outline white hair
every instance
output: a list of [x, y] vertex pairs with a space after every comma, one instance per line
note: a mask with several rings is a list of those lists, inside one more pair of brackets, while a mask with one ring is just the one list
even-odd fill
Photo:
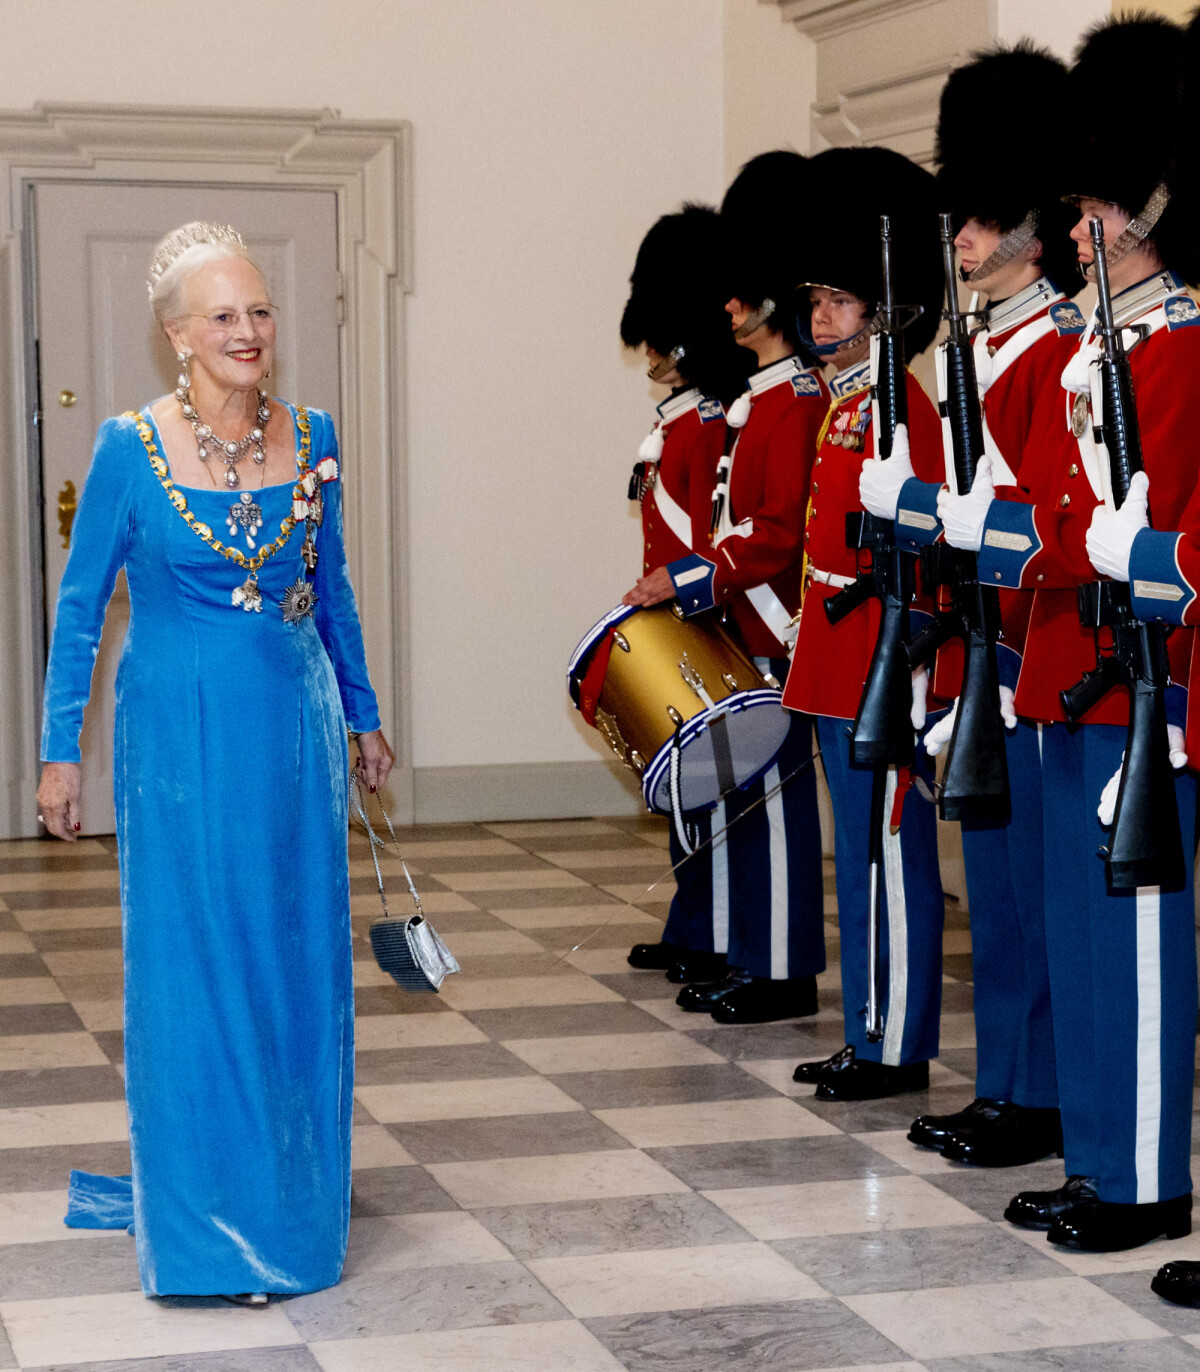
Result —
[[[185, 284], [198, 270], [216, 261], [242, 259], [247, 261], [263, 276], [261, 269], [251, 256], [243, 243], [227, 241], [194, 243], [171, 262], [152, 283], [150, 291], [150, 304], [156, 321], [160, 324], [180, 317], [184, 309], [183, 295]], [[164, 239], [156, 249], [156, 257], [168, 239]]]

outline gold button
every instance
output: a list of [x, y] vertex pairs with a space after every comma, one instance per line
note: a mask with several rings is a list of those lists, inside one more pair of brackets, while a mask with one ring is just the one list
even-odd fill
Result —
[[816, 519], [818, 511], [814, 506], [810, 511], [810, 519]]
[[1002, 575], [999, 571], [994, 574], [996, 580], [999, 581], [1002, 579]]
[[1074, 478], [1079, 474], [1079, 468], [1077, 464], [1072, 464], [1069, 469], [1068, 472], [1069, 477]]
[[1069, 506], [1071, 502], [1071, 498], [1069, 494], [1063, 494], [1060, 499], [1059, 504], [1059, 508], [1065, 508]]
[[1042, 582], [1044, 580], [1044, 576], [1042, 574], [1038, 574], [1036, 578], [1038, 582]]
[[822, 460], [819, 456], [814, 463], [814, 468], [820, 465]]
[[812, 485], [812, 492], [815, 496], [815, 494], [819, 493], [819, 486], [815, 481]]
[[810, 539], [810, 535], [806, 530], [804, 537], [805, 543], [808, 543]]

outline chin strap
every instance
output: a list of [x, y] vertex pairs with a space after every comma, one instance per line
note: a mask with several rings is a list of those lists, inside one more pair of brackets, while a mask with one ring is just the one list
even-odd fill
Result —
[[1016, 228], [1006, 234], [993, 252], [981, 263], [969, 272], [960, 271], [959, 275], [964, 284], [970, 284], [984, 280], [1009, 263], [1035, 238], [1038, 226], [1038, 212], [1032, 209]]
[[[1169, 203], [1171, 197], [1165, 182], [1159, 180], [1142, 211], [1134, 217], [1106, 250], [1107, 265], [1110, 269], [1142, 245], [1158, 223]], [[1080, 269], [1086, 281], [1094, 283], [1095, 279], [1094, 263]]]
[[776, 301], [767, 297], [758, 308], [750, 313], [745, 321], [735, 330], [734, 335], [735, 340], [741, 342], [765, 323], [773, 314], [776, 308]]

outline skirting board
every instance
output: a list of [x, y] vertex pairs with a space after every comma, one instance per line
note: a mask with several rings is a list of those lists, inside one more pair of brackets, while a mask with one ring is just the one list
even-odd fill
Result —
[[600, 761], [415, 768], [413, 774], [414, 814], [416, 823], [480, 822], [634, 815], [646, 813], [635, 778], [623, 768]]

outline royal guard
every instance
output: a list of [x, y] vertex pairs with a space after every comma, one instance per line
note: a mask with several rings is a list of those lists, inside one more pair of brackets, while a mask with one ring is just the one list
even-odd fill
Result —
[[[638, 250], [621, 324], [621, 340], [630, 349], [644, 346], [650, 380], [671, 390], [658, 409], [658, 420], [640, 448], [627, 494], [640, 504], [644, 544], [643, 577], [708, 545], [708, 515], [695, 526], [691, 511], [709, 501], [726, 438], [726, 406], [744, 390], [751, 363], [729, 334], [722, 265], [723, 231], [715, 209], [687, 204], [681, 211], [663, 216], [651, 227]], [[685, 853], [672, 826], [669, 837], [677, 885], [661, 943], [635, 945], [627, 959], [636, 968], [669, 969], [668, 976], [679, 981], [720, 977], [727, 961], [729, 885], [724, 841], [710, 842], [726, 825], [724, 802], [714, 809], [687, 816], [697, 840], [692, 854]]]
[[[1042, 741], [1046, 935], [1067, 1182], [1055, 1191], [1019, 1193], [1005, 1216], [1021, 1227], [1047, 1230], [1050, 1242], [1085, 1251], [1118, 1251], [1191, 1231], [1190, 1147], [1197, 997], [1192, 874], [1196, 786], [1182, 770], [1173, 784], [1183, 842], [1177, 890], [1151, 884], [1112, 895], [1098, 851], [1111, 842], [1096, 806], [1126, 749], [1129, 691], [1110, 689], [1069, 728], [1062, 698], [1096, 663], [1110, 632], [1081, 624], [1079, 587], [1096, 584], [1096, 574], [1132, 576], [1133, 609], [1148, 620], [1173, 618], [1178, 582], [1162, 553], [1179, 539], [1139, 532], [1146, 511], [1144, 479], [1136, 477], [1118, 516], [1102, 509], [1111, 480], [1107, 451], [1096, 440], [1106, 416], [1093, 404], [1098, 322], [1093, 314], [1063, 371], [1037, 398], [1016, 484], [998, 499], [983, 471], [967, 495], [941, 494], [938, 509], [948, 543], [978, 552], [980, 580], [1035, 592], [1015, 700], [1018, 716], [1043, 722]], [[1071, 233], [1084, 271], [1094, 273], [1090, 221], [1102, 222], [1116, 329], [1126, 343], [1149, 495], [1148, 524], [1166, 532], [1184, 528], [1200, 474], [1200, 443], [1194, 422], [1200, 382], [1200, 317], [1183, 284], [1200, 276], [1200, 259], [1189, 202], [1196, 176], [1189, 142], [1180, 138], [1183, 34], [1172, 22], [1143, 15], [1103, 22], [1087, 35], [1069, 77], [1078, 142], [1067, 168], [1079, 218]], [[1166, 691], [1172, 766], [1183, 767], [1186, 691], [1179, 685]], [[1124, 120], [1090, 116], [1126, 87], [1130, 72], [1154, 73]], [[1193, 631], [1179, 628], [1167, 640], [1172, 680], [1186, 683]], [[1129, 543], [1140, 541], [1146, 564], [1128, 556]]]
[[[799, 606], [803, 554], [801, 534], [815, 439], [827, 406], [827, 390], [812, 363], [800, 355], [794, 299], [799, 231], [808, 213], [810, 188], [807, 160], [791, 152], [764, 153], [746, 165], [729, 190], [721, 209], [728, 301], [725, 327], [754, 367], [747, 389], [728, 410], [729, 432], [714, 481], [693, 505], [693, 526], [705, 528], [704, 545], [643, 577], [626, 602], [649, 605], [676, 597], [686, 616], [718, 612], [763, 672], [783, 680], [794, 635], [793, 618]], [[724, 887], [713, 906], [728, 911], [728, 972], [717, 980], [694, 980], [681, 991], [677, 1003], [685, 1010], [710, 1014], [721, 1023], [756, 1023], [816, 1013], [816, 974], [824, 970], [823, 881], [810, 720], [796, 719], [775, 762], [761, 780], [724, 798], [724, 825], [724, 870], [712, 859]]]
[[[905, 158], [884, 148], [838, 148], [819, 153], [812, 165], [820, 204], [834, 188], [854, 188], [840, 208], [836, 226], [800, 265], [805, 272], [804, 328], [820, 356], [833, 363], [832, 402], [819, 435], [805, 528], [806, 586], [796, 649], [784, 696], [785, 706], [815, 717], [834, 812], [836, 869], [846, 1047], [828, 1060], [800, 1064], [794, 1079], [815, 1083], [817, 1099], [872, 1099], [925, 1087], [937, 1044], [941, 998], [943, 899], [938, 868], [935, 811], [911, 781], [928, 768], [918, 748], [915, 769], [891, 768], [887, 776], [881, 957], [885, 979], [882, 1041], [869, 1041], [867, 1026], [870, 821], [873, 769], [851, 766], [849, 729], [858, 712], [880, 622], [879, 602], [871, 598], [832, 624], [823, 602], [853, 583], [869, 556], [847, 545], [847, 516], [863, 513], [858, 494], [861, 468], [875, 456], [870, 345], [883, 299], [880, 216], [890, 216], [895, 304], [917, 314], [904, 336], [909, 359], [930, 346], [939, 327], [943, 286], [937, 231], [934, 177]], [[941, 429], [937, 410], [910, 372], [906, 378], [908, 459], [899, 431], [888, 465], [931, 482], [942, 478]], [[926, 672], [913, 675], [912, 727], [924, 726]]]
[[[1062, 200], [1068, 101], [1068, 69], [1058, 58], [1024, 41], [1013, 48], [995, 48], [952, 72], [942, 92], [937, 133], [939, 208], [953, 214], [961, 280], [974, 292], [968, 307], [975, 327], [972, 352], [981, 402], [986, 466], [997, 489], [1015, 491], [1033, 420], [1034, 403], [1049, 374], [1057, 378], [1086, 324], [1071, 297], [1084, 286], [1069, 233], [1076, 215]], [[965, 819], [961, 827], [970, 913], [977, 1054], [976, 1099], [955, 1114], [920, 1116], [908, 1137], [955, 1160], [986, 1166], [1022, 1165], [1062, 1150], [1044, 923], [1040, 725], [1015, 715], [1014, 700], [1033, 591], [1013, 589], [999, 592], [998, 672], [1012, 815], [1006, 822]], [[888, 463], [865, 466], [860, 492], [867, 510], [892, 520], [920, 546], [938, 538], [937, 498], [946, 483], [909, 482], [900, 489]], [[956, 638], [938, 654], [933, 691], [956, 705], [926, 736], [926, 749], [934, 756], [951, 737], [962, 678], [962, 641]], [[1002, 134], [981, 142], [974, 130], [1003, 110]], [[954, 482], [953, 452], [947, 441], [946, 482]]]

